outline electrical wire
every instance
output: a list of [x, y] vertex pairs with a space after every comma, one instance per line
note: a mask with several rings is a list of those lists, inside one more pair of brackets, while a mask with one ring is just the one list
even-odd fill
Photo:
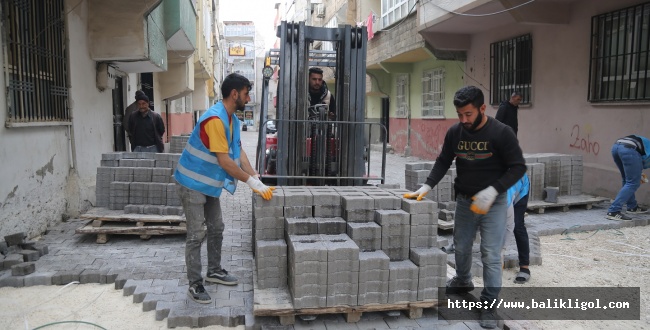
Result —
[[460, 16], [475, 17], [483, 17], [496, 15], [510, 11], [529, 4], [535, 1], [536, 0], [530, 0], [527, 2], [499, 11], [491, 13], [481, 14], [470, 14], [457, 12], [450, 10], [447, 9], [433, 2], [433, 0], [431, 0], [427, 2], [430, 3], [436, 7], [446, 12]]
[[465, 76], [471, 79], [477, 83], [482, 87], [486, 89], [488, 92], [489, 93], [491, 92], [489, 87], [486, 86], [481, 83], [481, 82], [474, 78], [465, 71], [458, 63], [458, 61], [455, 61], [460, 70], [464, 73]]

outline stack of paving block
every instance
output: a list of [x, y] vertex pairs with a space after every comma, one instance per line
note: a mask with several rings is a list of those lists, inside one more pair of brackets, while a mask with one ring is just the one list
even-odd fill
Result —
[[573, 195], [580, 195], [582, 192], [582, 175], [583, 171], [582, 166], [582, 156], [578, 155], [551, 153], [536, 153], [532, 154], [524, 154], [528, 169], [527, 171], [531, 184], [531, 193], [528, 200], [544, 200], [544, 189], [548, 187], [557, 187], [560, 196]]
[[188, 135], [181, 135], [179, 136], [172, 136], [170, 142], [170, 148], [169, 152], [171, 153], [178, 154], [182, 153], [188, 141], [190, 136]]
[[[421, 187], [425, 182], [432, 169], [436, 162], [412, 162], [405, 165], [405, 188], [410, 191], [415, 191]], [[446, 174], [436, 186], [432, 187], [432, 189], [426, 196], [428, 199], [439, 202], [455, 201], [454, 185], [454, 181], [456, 177], [456, 172], [455, 163], [452, 163]]]
[[[429, 200], [418, 201], [403, 199], [404, 189], [368, 187], [277, 187], [271, 200], [263, 200], [258, 194], [253, 194], [253, 225], [254, 251], [256, 260], [258, 289], [285, 288], [291, 293], [294, 308], [314, 308], [338, 306], [353, 306], [374, 303], [385, 304], [436, 299], [431, 293], [439, 286], [444, 286], [444, 278], [433, 277], [425, 279], [419, 277], [433, 272], [433, 266], [438, 266], [446, 271], [446, 264], [443, 256], [436, 265], [428, 259], [421, 261], [419, 255], [427, 253], [445, 255], [438, 247], [437, 230], [437, 203]], [[418, 264], [413, 263], [413, 256], [417, 256]]]
[[172, 174], [180, 156], [176, 154], [156, 153], [143, 153], [113, 152], [102, 155], [101, 166], [97, 168], [96, 191], [96, 207], [107, 207], [113, 210], [123, 210], [127, 213], [139, 213], [165, 215], [182, 215], [183, 211]]
[[30, 285], [43, 285], [47, 283], [39, 283], [40, 278], [30, 278], [24, 276], [34, 273], [36, 268], [35, 261], [39, 260], [41, 256], [48, 254], [48, 246], [44, 243], [33, 241], [27, 241], [25, 233], [21, 232], [5, 236], [4, 241], [0, 241], [0, 271], [5, 270], [11, 270], [11, 277], [3, 277], [0, 281], [0, 287], [5, 286], [18, 286], [11, 284], [17, 281], [21, 281], [24, 285], [26, 281], [30, 281]]

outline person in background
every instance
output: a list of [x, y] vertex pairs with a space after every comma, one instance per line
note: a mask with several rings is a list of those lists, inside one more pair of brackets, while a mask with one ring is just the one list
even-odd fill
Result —
[[[202, 240], [207, 236], [207, 255], [208, 265], [205, 281], [227, 285], [238, 285], [238, 279], [221, 267], [221, 254], [224, 226], [219, 198], [224, 189], [231, 194], [235, 192], [238, 180], [246, 182], [253, 191], [267, 200], [272, 199], [274, 187], [268, 187], [257, 179], [258, 175], [251, 165], [247, 156], [241, 147], [239, 120], [235, 114], [235, 110], [243, 110], [246, 103], [250, 101], [249, 92], [252, 86], [248, 79], [238, 74], [234, 73], [227, 76], [222, 83], [221, 89], [223, 100], [209, 108], [199, 119], [180, 158], [174, 174], [186, 219], [186, 239], [185, 258], [189, 285], [188, 296], [197, 303], [207, 304], [213, 301], [203, 286], [201, 256]], [[204, 229], [204, 223], [207, 228], [207, 235]]]
[[135, 148], [133, 144], [133, 139], [129, 131], [129, 119], [132, 113], [138, 110], [137, 98], [142, 95], [145, 95], [144, 91], [138, 90], [135, 93], [135, 101], [130, 104], [124, 111], [124, 114], [122, 120], [122, 126], [128, 138], [131, 149], [131, 152]]
[[[516, 183], [526, 172], [525, 161], [514, 132], [504, 124], [485, 115], [484, 93], [476, 86], [466, 86], [456, 91], [453, 102], [460, 122], [450, 127], [445, 137], [441, 151], [425, 183], [417, 192], [404, 194], [404, 198], [415, 198], [420, 201], [444, 176], [454, 160], [456, 160], [457, 177], [454, 184], [457, 204], [455, 214], [454, 238], [456, 269], [456, 276], [447, 283], [447, 294], [464, 294], [473, 290], [474, 286], [471, 279], [472, 247], [477, 231], [480, 230], [484, 286], [480, 299], [485, 306], [492, 306], [498, 297], [502, 284], [502, 259], [501, 254], [506, 229], [507, 189]], [[493, 328], [497, 327], [496, 308], [480, 308], [480, 325], [485, 328]]]
[[524, 174], [521, 179], [508, 189], [507, 194], [508, 207], [507, 218], [507, 227], [506, 237], [504, 240], [504, 247], [508, 245], [511, 235], [514, 234], [518, 252], [519, 265], [520, 269], [515, 278], [514, 282], [520, 284], [528, 282], [531, 276], [529, 268], [530, 262], [530, 250], [528, 234], [525, 224], [525, 214], [529, 197], [530, 183], [528, 176]]
[[615, 199], [610, 206], [607, 212], [606, 218], [612, 220], [631, 220], [631, 218], [622, 212], [622, 208], [625, 203], [627, 209], [627, 213], [634, 214], [648, 213], [648, 209], [640, 207], [635, 198], [635, 193], [644, 179], [642, 172], [643, 169], [650, 168], [650, 140], [640, 135], [629, 135], [617, 140], [612, 147], [611, 152], [614, 161], [618, 168], [622, 178], [622, 187]]
[[132, 151], [137, 152], [158, 152], [160, 153], [164, 151], [164, 146], [162, 140], [162, 136], [166, 130], [161, 116], [149, 108], [149, 99], [144, 93], [136, 95], [136, 102], [139, 110], [132, 113], [128, 121], [129, 133], [132, 137]]
[[513, 129], [516, 136], [518, 132], [518, 107], [522, 99], [520, 92], [514, 91], [508, 101], [502, 101], [498, 109], [496, 114], [495, 119], [505, 124]]

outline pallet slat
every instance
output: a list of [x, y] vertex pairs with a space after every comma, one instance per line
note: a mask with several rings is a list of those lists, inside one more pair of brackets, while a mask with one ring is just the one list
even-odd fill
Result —
[[545, 208], [562, 208], [562, 212], [567, 212], [570, 206], [585, 206], [586, 209], [591, 209], [593, 205], [604, 201], [608, 201], [609, 198], [587, 195], [579, 195], [575, 196], [558, 196], [558, 203], [550, 203], [543, 201], [528, 201], [527, 209], [535, 212], [539, 214], [544, 213]]
[[84, 219], [105, 221], [124, 222], [159, 222], [163, 223], [176, 222], [185, 222], [185, 217], [176, 215], [166, 215], [144, 214], [124, 213], [124, 210], [112, 210], [105, 208], [98, 207], [89, 210], [89, 211], [79, 216], [79, 218]]

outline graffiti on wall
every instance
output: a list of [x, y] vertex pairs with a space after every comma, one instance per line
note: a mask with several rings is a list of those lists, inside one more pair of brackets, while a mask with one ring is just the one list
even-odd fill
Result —
[[598, 155], [600, 151], [600, 144], [596, 140], [592, 138], [591, 133], [592, 129], [590, 125], [582, 126], [578, 124], [574, 124], [571, 130], [570, 141], [569, 147], [580, 150], [588, 154]]

